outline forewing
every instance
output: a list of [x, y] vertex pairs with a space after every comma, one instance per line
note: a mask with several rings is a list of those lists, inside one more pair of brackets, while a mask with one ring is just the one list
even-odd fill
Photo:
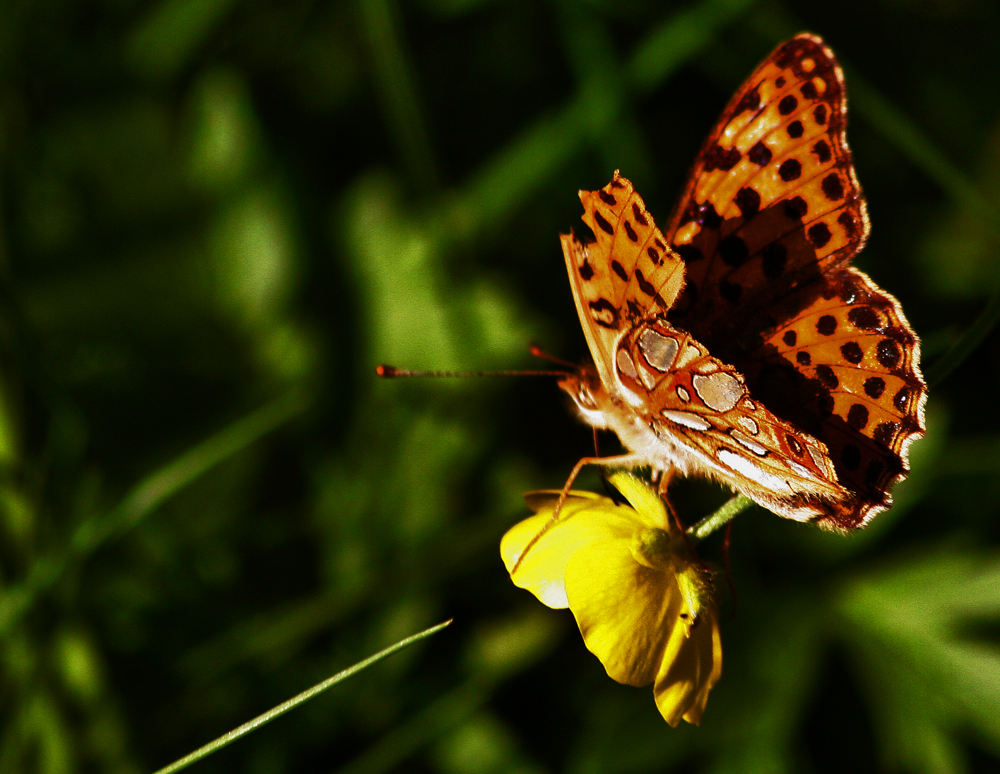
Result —
[[722, 359], [772, 322], [762, 311], [797, 285], [806, 284], [831, 268], [845, 265], [862, 247], [870, 230], [866, 209], [845, 138], [846, 105], [842, 72], [832, 52], [814, 35], [800, 35], [775, 49], [734, 96], [697, 158], [686, 189], [665, 232], [685, 262], [687, 286], [669, 317], [672, 323], [691, 332]]
[[616, 172], [613, 180], [600, 191], [579, 191], [585, 211], [582, 218], [594, 235], [594, 241], [579, 241], [573, 233], [560, 237], [576, 306], [587, 341], [601, 379], [605, 385], [613, 384], [615, 346], [621, 331], [647, 317], [665, 313], [673, 303], [683, 284], [684, 270], [683, 263], [667, 244], [631, 183]]

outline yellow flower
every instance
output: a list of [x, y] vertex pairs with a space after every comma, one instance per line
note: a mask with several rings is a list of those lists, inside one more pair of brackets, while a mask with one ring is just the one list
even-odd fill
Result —
[[575, 617], [588, 649], [599, 658], [611, 678], [636, 687], [654, 683], [654, 698], [663, 717], [673, 727], [682, 719], [698, 725], [710, 691], [721, 675], [722, 659], [717, 610], [710, 597], [708, 577], [690, 554], [683, 538], [669, 520], [664, 503], [648, 484], [622, 471], [609, 479], [631, 505], [618, 505], [608, 498], [587, 492], [570, 492], [556, 523], [549, 524], [559, 492], [531, 492], [524, 496], [535, 514], [511, 528], [501, 541], [501, 555], [515, 585], [529, 590], [550, 608], [569, 608]]

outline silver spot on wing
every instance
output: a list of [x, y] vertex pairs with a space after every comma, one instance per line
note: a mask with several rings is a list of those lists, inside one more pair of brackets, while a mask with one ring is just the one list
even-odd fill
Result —
[[794, 472], [803, 477], [812, 478], [813, 474], [804, 466], [792, 460], [787, 460], [787, 463]]
[[824, 456], [820, 450], [812, 446], [807, 444], [806, 447], [810, 456], [817, 467], [821, 472], [826, 472], [828, 468], [828, 464]]
[[661, 416], [675, 423], [691, 429], [702, 431], [711, 429], [712, 425], [702, 417], [696, 414], [690, 412], [675, 410], [665, 409], [660, 412]]
[[710, 408], [719, 412], [725, 412], [733, 409], [745, 393], [745, 389], [738, 379], [728, 372], [718, 371], [709, 375], [696, 375], [692, 377], [692, 385], [700, 398]]
[[768, 452], [766, 448], [738, 430], [730, 429], [730, 436], [739, 443], [743, 447], [757, 455], [762, 457], [767, 456]]
[[670, 369], [677, 355], [679, 344], [676, 339], [666, 336], [651, 328], [646, 327], [639, 337], [639, 347], [648, 364], [658, 371], [665, 372]]
[[633, 379], [637, 379], [638, 375], [635, 366], [629, 353], [623, 347], [617, 351], [616, 360], [618, 370], [622, 373]]
[[731, 450], [723, 448], [718, 450], [717, 456], [724, 465], [740, 473], [747, 478], [759, 484], [776, 493], [786, 490], [791, 491], [789, 484], [784, 480], [758, 467], [754, 462]]

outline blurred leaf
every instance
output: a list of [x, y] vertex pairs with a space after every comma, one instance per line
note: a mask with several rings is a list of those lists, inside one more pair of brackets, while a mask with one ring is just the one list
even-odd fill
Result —
[[67, 547], [36, 559], [22, 585], [6, 589], [0, 600], [0, 636], [8, 633], [40, 593], [58, 581], [70, 562], [87, 556], [107, 540], [130, 529], [158, 507], [162, 501], [203, 473], [303, 410], [308, 405], [301, 394], [291, 393], [232, 425], [142, 481], [110, 512], [84, 522], [75, 531]]
[[193, 89], [191, 111], [191, 145], [188, 164], [190, 177], [199, 184], [211, 190], [222, 189], [241, 181], [257, 161], [260, 153], [260, 130], [247, 87], [237, 73], [220, 69], [204, 74]]
[[422, 110], [417, 96], [413, 73], [398, 32], [399, 25], [395, 0], [358, 0], [364, 31], [368, 39], [376, 83], [388, 124], [415, 186], [423, 193], [431, 192], [438, 184], [438, 176]]
[[140, 73], [154, 79], [165, 79], [173, 76], [186, 65], [198, 47], [202, 44], [218, 22], [231, 10], [235, 0], [162, 0], [159, 5], [134, 32], [128, 45], [127, 52], [130, 63]]
[[1000, 645], [969, 639], [968, 626], [1000, 618], [1000, 558], [973, 553], [936, 552], [906, 560], [860, 577], [844, 588], [837, 605], [849, 626], [843, 634], [857, 649], [884, 725], [886, 761], [918, 771], [961, 771], [955, 743], [950, 737], [965, 724], [975, 728], [994, 750], [1000, 750], [1000, 727], [995, 710], [1000, 698]]

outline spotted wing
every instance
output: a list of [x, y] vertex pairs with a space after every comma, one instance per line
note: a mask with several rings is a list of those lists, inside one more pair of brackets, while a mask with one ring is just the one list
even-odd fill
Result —
[[716, 355], [731, 362], [730, 353], [745, 347], [745, 341], [775, 322], [762, 312], [797, 285], [809, 282], [827, 270], [847, 264], [867, 240], [870, 224], [845, 137], [846, 105], [842, 72], [832, 52], [816, 36], [802, 34], [778, 47], [756, 70], [731, 100], [695, 162], [689, 181], [666, 231], [671, 245], [685, 260], [687, 286], [669, 317], [672, 323], [691, 332]]
[[685, 473], [700, 472], [726, 482], [760, 504], [785, 517], [803, 521], [819, 520], [842, 510], [853, 495], [840, 484], [824, 443], [774, 414], [752, 394], [743, 377], [736, 369], [711, 356], [706, 348], [689, 335], [655, 319], [641, 325], [619, 344], [616, 361], [622, 388], [636, 396], [646, 396], [646, 422], [667, 448], [681, 447], [682, 453], [672, 453], [671, 465]]
[[[746, 377], [756, 393], [771, 410], [823, 441], [828, 447], [839, 481], [854, 494], [846, 508], [827, 517], [829, 526], [844, 529], [860, 526], [892, 503], [887, 490], [908, 472], [907, 446], [925, 433], [924, 406], [927, 391], [919, 368], [919, 341], [909, 326], [897, 300], [877, 287], [864, 273], [852, 268], [826, 274], [817, 293], [803, 291], [813, 301], [769, 332], [761, 346], [749, 354]], [[788, 303], [797, 308], [794, 297]]]
[[649, 316], [664, 313], [673, 303], [683, 284], [684, 269], [682, 260], [670, 249], [631, 183], [616, 171], [613, 180], [600, 191], [579, 191], [585, 211], [582, 219], [594, 234], [594, 242], [582, 242], [572, 233], [560, 237], [575, 302], [588, 345], [603, 383], [607, 385], [613, 384], [615, 346], [620, 333], [630, 325]]

